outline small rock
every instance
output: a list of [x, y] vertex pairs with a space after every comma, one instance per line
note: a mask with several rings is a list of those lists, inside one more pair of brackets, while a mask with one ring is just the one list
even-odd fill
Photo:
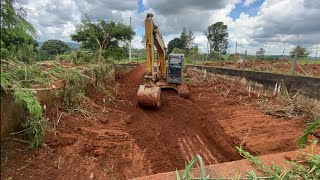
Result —
[[94, 173], [92, 171], [90, 174], [90, 179], [93, 179], [94, 177]]
[[100, 119], [100, 122], [104, 123], [108, 123], [110, 121], [106, 119]]
[[93, 152], [96, 157], [99, 156], [101, 156], [106, 152], [102, 149], [104, 148], [101, 148], [94, 150], [94, 152]]
[[129, 119], [127, 119], [126, 122], [127, 124], [131, 124], [133, 122], [131, 118]]

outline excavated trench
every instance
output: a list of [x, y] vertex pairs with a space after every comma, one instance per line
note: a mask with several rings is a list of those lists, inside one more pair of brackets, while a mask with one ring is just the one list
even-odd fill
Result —
[[[172, 90], [163, 90], [161, 96], [162, 106], [159, 110], [154, 110], [142, 109], [136, 105], [136, 94], [139, 84], [143, 81], [144, 69], [144, 65], [140, 65], [124, 76], [116, 77], [120, 85], [120, 92], [118, 96], [119, 100], [130, 101], [124, 104], [120, 109], [131, 115], [127, 123], [130, 134], [144, 152], [147, 159], [151, 164], [151, 168], [153, 173], [172, 171], [176, 169], [183, 169], [185, 165], [185, 161], [189, 161], [197, 154], [201, 155], [206, 165], [238, 160], [241, 158], [235, 147], [239, 146], [241, 142], [248, 132], [248, 128], [253, 128], [259, 124], [256, 118], [262, 114], [258, 111], [249, 112], [249, 117], [246, 111], [239, 119], [248, 121], [237, 127], [228, 126], [229, 118], [233, 112], [242, 111], [243, 107], [236, 98], [231, 100], [230, 97], [222, 97], [209, 91], [210, 86], [206, 85], [190, 85], [191, 95], [190, 99], [184, 99], [178, 96], [176, 92]], [[281, 145], [286, 139], [280, 139], [275, 148], [268, 151], [253, 147], [248, 147], [247, 150], [255, 154], [280, 152], [285, 150], [294, 149], [296, 145], [287, 143]], [[274, 120], [270, 117], [264, 117], [263, 122], [267, 128], [269, 119]], [[267, 140], [272, 140], [272, 132], [265, 132], [262, 134], [269, 134]], [[269, 142], [262, 138], [261, 143], [267, 146]], [[298, 134], [294, 133], [288, 138], [291, 140]], [[238, 131], [232, 130], [232, 128], [238, 128]], [[241, 93], [233, 96], [242, 96]], [[292, 127], [296, 130], [297, 126]], [[250, 119], [250, 112], [252, 117]], [[260, 133], [255, 131], [254, 133]]]
[[197, 153], [203, 157], [205, 164], [212, 164], [240, 159], [241, 158], [235, 150], [235, 146], [232, 142], [215, 121], [209, 121], [210, 113], [197, 104], [192, 99], [184, 99], [178, 96], [176, 92], [172, 90], [168, 90], [162, 91], [161, 97], [162, 107], [158, 110], [142, 109], [136, 105], [136, 94], [138, 86], [143, 81], [144, 66], [140, 65], [125, 76], [119, 78], [120, 86], [120, 94], [119, 98], [123, 100], [130, 101], [134, 105], [127, 104], [127, 106], [120, 108], [132, 116], [127, 123], [130, 133], [141, 148], [146, 150], [146, 157], [151, 163], [152, 169], [154, 173], [170, 171], [183, 168], [185, 161], [190, 161]]

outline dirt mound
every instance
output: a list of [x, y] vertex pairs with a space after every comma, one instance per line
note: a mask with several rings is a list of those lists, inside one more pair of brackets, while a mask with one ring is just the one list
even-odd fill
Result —
[[146, 66], [145, 64], [140, 64], [131, 71], [117, 78], [118, 82], [119, 82], [124, 86], [130, 86], [139, 84], [143, 79], [143, 75], [145, 74], [145, 70]]
[[[222, 61], [207, 63], [204, 65], [214, 66], [225, 67], [239, 69], [245, 69], [257, 71], [263, 71], [268, 72], [279, 73], [290, 74], [291, 72], [292, 61], [286, 60], [288, 59], [284, 59], [282, 60], [273, 60], [263, 61], [259, 60], [247, 61], [242, 63], [226, 61]], [[320, 64], [313, 64], [312, 61], [309, 61], [310, 64], [297, 64], [295, 71], [297, 74], [309, 76], [319, 77], [320, 75]]]

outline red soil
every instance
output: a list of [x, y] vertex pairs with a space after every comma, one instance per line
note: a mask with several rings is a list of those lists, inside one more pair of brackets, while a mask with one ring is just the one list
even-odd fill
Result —
[[[262, 71], [279, 73], [290, 74], [291, 72], [291, 66], [292, 62], [288, 60], [278, 60], [262, 61], [256, 60], [258, 61], [250, 61], [241, 63], [237, 63], [228, 61], [222, 61], [210, 63], [206, 63], [206, 65], [210, 65], [215, 66], [232, 68], [241, 69], [245, 69], [258, 71]], [[297, 64], [295, 71], [297, 74], [309, 76], [319, 77], [320, 75], [320, 64], [312, 64], [312, 61], [310, 61], [310, 64]]]
[[[1, 177], [19, 179], [25, 179], [31, 177], [38, 179], [124, 179], [142, 176], [184, 168], [186, 160], [191, 160], [197, 153], [202, 156], [206, 164], [213, 164], [241, 159], [234, 147], [241, 144], [249, 151], [255, 154], [269, 154], [297, 149], [293, 141], [302, 134], [305, 126], [303, 120], [298, 118], [284, 119], [263, 115], [256, 104], [252, 103], [254, 99], [250, 99], [242, 88], [240, 84], [228, 82], [215, 78], [210, 79], [201, 77], [197, 74], [190, 74], [195, 80], [189, 84], [191, 95], [190, 99], [184, 99], [180, 97], [173, 91], [168, 90], [162, 92], [162, 107], [158, 110], [141, 109], [136, 102], [136, 95], [139, 85], [143, 80], [145, 65], [140, 65], [132, 71], [116, 79], [121, 85], [114, 97], [107, 93], [98, 92], [90, 86], [87, 91], [88, 100], [82, 103], [82, 113], [74, 114], [63, 113], [59, 121], [60, 111], [51, 116], [51, 122], [57, 124], [46, 136], [45, 142], [51, 149], [29, 150], [22, 144], [8, 141], [1, 144]], [[107, 89], [114, 89], [115, 82], [106, 86]]]

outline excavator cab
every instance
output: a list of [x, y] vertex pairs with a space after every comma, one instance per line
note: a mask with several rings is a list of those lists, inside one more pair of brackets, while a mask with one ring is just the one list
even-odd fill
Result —
[[182, 83], [182, 79], [183, 67], [184, 54], [171, 54], [173, 53], [169, 54], [167, 62], [167, 77], [166, 82], [169, 83]]
[[[160, 101], [161, 89], [172, 89], [176, 90], [181, 97], [188, 98], [190, 93], [187, 85], [183, 84], [183, 76], [182, 74], [183, 70], [183, 66], [184, 54], [169, 54], [167, 57], [166, 47], [161, 34], [158, 27], [154, 24], [153, 19], [153, 14], [148, 13], [145, 20], [145, 27], [146, 49], [146, 70], [144, 78], [144, 83], [140, 85], [138, 90], [137, 95], [138, 104], [142, 107], [160, 108]], [[155, 49], [157, 49], [158, 59], [154, 58]]]

